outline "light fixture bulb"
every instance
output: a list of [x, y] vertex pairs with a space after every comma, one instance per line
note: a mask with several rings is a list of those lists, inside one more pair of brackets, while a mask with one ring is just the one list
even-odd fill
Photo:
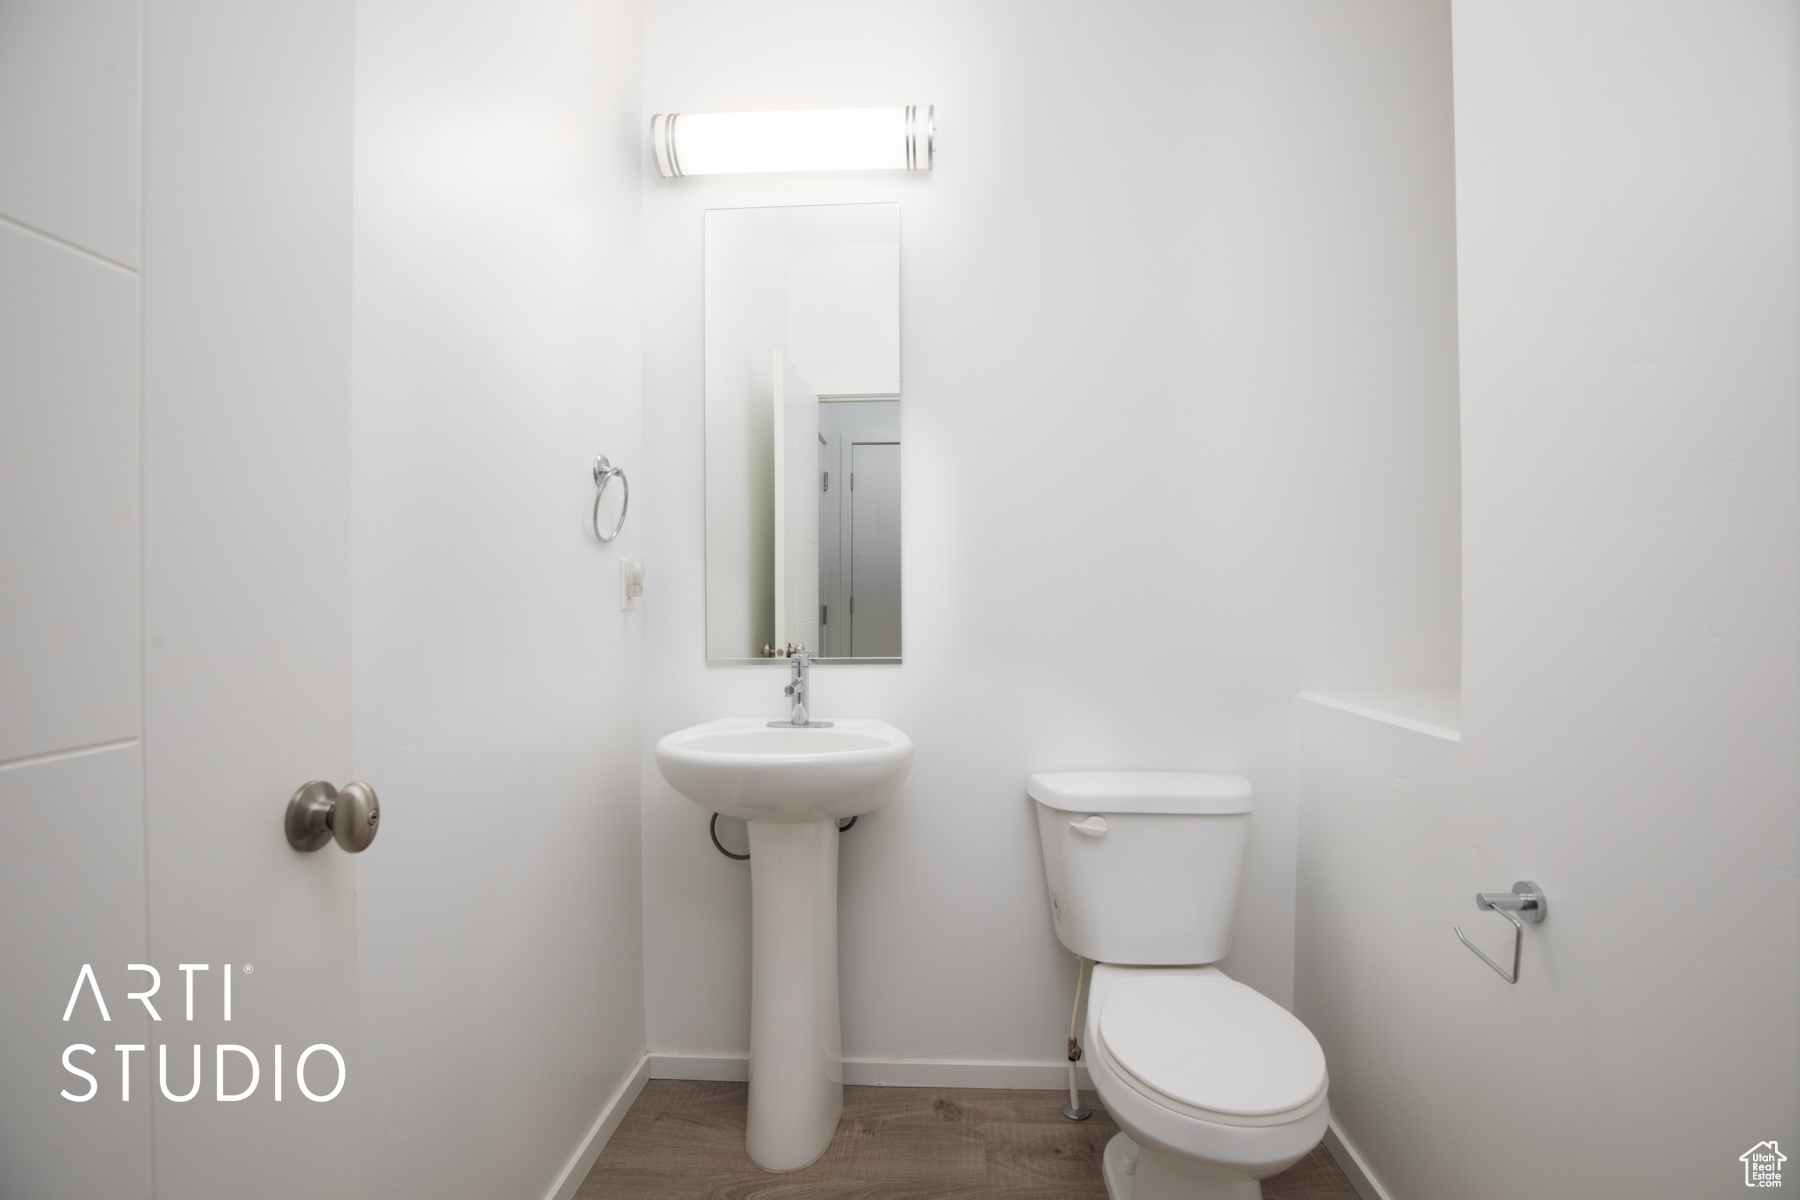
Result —
[[769, 112], [660, 114], [652, 118], [651, 133], [660, 172], [664, 178], [703, 174], [852, 170], [931, 170], [934, 151], [933, 106], [803, 110]]

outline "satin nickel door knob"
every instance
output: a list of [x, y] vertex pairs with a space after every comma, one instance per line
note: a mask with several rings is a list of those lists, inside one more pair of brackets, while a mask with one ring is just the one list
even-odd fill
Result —
[[289, 845], [300, 851], [316, 851], [333, 839], [347, 852], [357, 853], [367, 848], [377, 836], [380, 812], [376, 793], [369, 785], [359, 782], [348, 783], [341, 791], [322, 781], [312, 781], [302, 786], [291, 799], [286, 809], [285, 830]]

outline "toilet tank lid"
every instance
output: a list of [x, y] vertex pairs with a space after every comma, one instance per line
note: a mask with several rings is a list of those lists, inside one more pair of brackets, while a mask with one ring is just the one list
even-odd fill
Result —
[[1196, 772], [1082, 771], [1033, 774], [1028, 781], [1027, 795], [1049, 807], [1061, 811], [1089, 813], [1182, 814], [1230, 814], [1251, 812], [1254, 793], [1248, 780], [1238, 775]]

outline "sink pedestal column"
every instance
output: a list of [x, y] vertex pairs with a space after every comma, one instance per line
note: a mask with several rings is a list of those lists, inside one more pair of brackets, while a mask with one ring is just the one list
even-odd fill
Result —
[[843, 1104], [837, 940], [838, 832], [835, 820], [791, 823], [752, 820], [748, 825], [752, 884], [752, 977], [747, 1150], [754, 1162], [772, 1171], [794, 1170], [810, 1164], [824, 1152], [835, 1131]]

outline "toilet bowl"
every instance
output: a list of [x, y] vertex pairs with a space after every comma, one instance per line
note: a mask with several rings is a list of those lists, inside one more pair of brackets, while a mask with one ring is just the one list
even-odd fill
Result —
[[1100, 1098], [1122, 1132], [1108, 1144], [1103, 1166], [1110, 1200], [1255, 1200], [1261, 1196], [1260, 1180], [1288, 1169], [1321, 1141], [1329, 1121], [1324, 1057], [1315, 1038], [1283, 1008], [1212, 967], [1162, 968], [1095, 964], [1089, 997], [1083, 1056]]
[[1261, 1180], [1289, 1168], [1320, 1142], [1330, 1121], [1323, 1050], [1305, 1026], [1279, 1005], [1210, 965], [1226, 956], [1252, 805], [1252, 789], [1243, 777], [1208, 773], [1073, 772], [1033, 775], [1026, 790], [1035, 803], [1053, 927], [1066, 948], [1095, 963], [1088, 999], [1084, 1057], [1100, 1097], [1122, 1131], [1107, 1146], [1102, 1165], [1110, 1200], [1258, 1200]]

